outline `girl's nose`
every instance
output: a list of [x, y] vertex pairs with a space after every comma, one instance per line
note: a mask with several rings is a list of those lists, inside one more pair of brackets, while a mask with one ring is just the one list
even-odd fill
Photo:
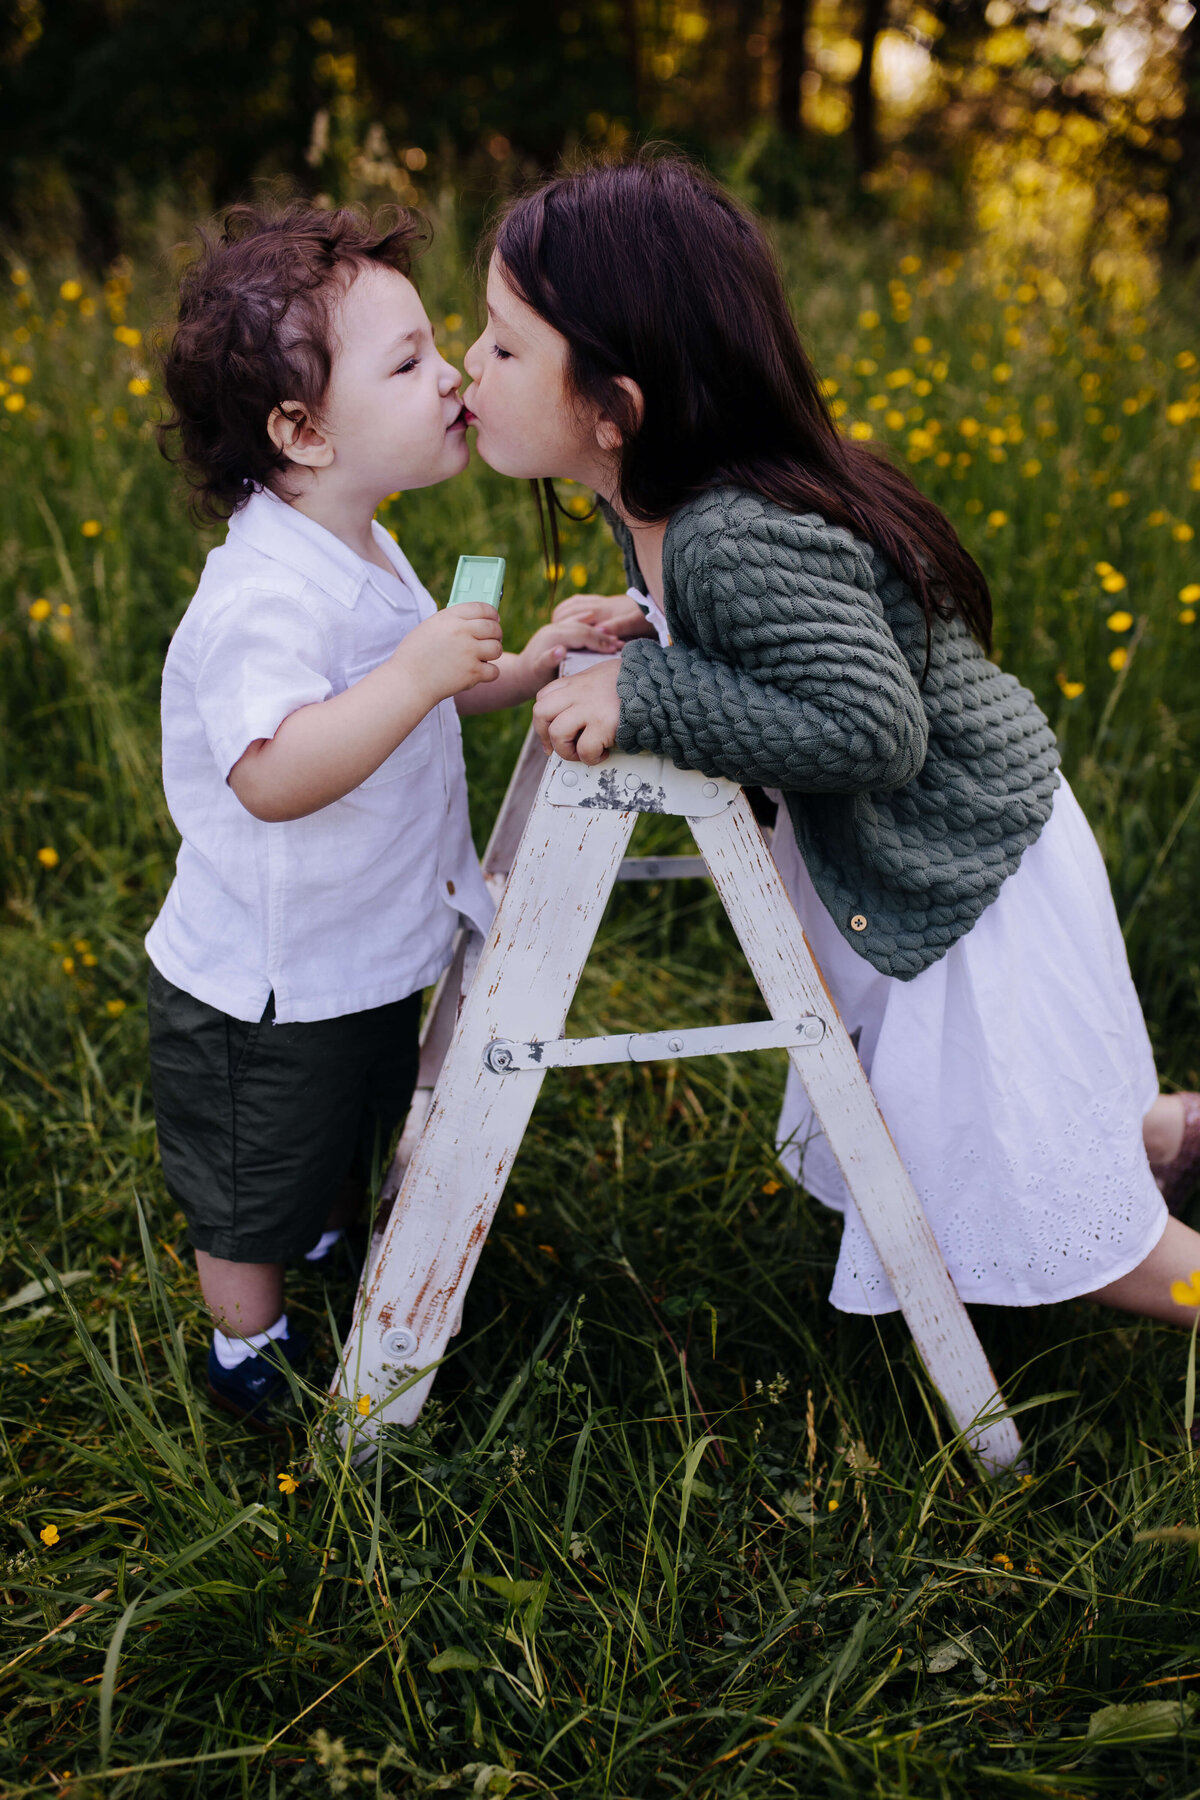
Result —
[[461, 373], [443, 358], [441, 372], [439, 380], [439, 388], [443, 395], [450, 396], [461, 383], [462, 378]]
[[466, 372], [473, 382], [478, 379], [481, 359], [480, 348], [482, 337], [476, 339], [467, 351], [463, 360]]

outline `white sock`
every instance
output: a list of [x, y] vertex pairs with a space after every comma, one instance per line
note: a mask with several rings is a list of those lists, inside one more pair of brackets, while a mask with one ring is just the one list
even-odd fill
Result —
[[305, 1254], [304, 1260], [311, 1262], [322, 1260], [344, 1235], [341, 1229], [324, 1231], [316, 1244]]
[[213, 1334], [213, 1343], [218, 1362], [223, 1369], [231, 1371], [254, 1356], [270, 1342], [287, 1336], [289, 1330], [286, 1311], [265, 1331], [245, 1337], [228, 1336], [217, 1328]]

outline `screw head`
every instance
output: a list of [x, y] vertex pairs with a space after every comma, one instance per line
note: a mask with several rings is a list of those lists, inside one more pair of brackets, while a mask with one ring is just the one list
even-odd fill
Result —
[[568, 769], [563, 771], [561, 775], [561, 781], [563, 786], [570, 787], [577, 786], [579, 779], [578, 771]]
[[389, 1356], [410, 1358], [418, 1347], [418, 1338], [409, 1328], [393, 1328], [383, 1334], [382, 1345], [384, 1350]]
[[682, 1051], [683, 1043], [681, 1038], [676, 1036], [668, 1039], [667, 1044], [668, 1049], [674, 1052]]
[[704, 784], [701, 791], [705, 798], [712, 798], [716, 796], [718, 792], [718, 787], [715, 782], [709, 781]]

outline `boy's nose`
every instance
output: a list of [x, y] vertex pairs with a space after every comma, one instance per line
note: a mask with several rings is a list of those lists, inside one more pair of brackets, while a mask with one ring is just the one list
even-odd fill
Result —
[[479, 354], [479, 346], [482, 340], [478, 338], [468, 349], [463, 359], [464, 370], [474, 382], [478, 377], [480, 359]]

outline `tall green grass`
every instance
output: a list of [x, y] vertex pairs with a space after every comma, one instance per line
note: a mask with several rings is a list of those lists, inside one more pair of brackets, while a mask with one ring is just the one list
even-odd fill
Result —
[[[3, 1134], [3, 1693], [0, 1764], [6, 1794], [270, 1796], [311, 1793], [842, 1796], [1196, 1794], [1196, 1483], [1180, 1428], [1192, 1403], [1186, 1338], [1075, 1305], [977, 1320], [1029, 1444], [1029, 1470], [984, 1487], [947, 1431], [899, 1320], [839, 1319], [825, 1303], [837, 1225], [777, 1173], [770, 1143], [783, 1066], [775, 1055], [563, 1075], [549, 1082], [468, 1299], [464, 1329], [421, 1422], [361, 1474], [326, 1432], [320, 1395], [354, 1290], [350, 1273], [297, 1272], [288, 1304], [317, 1338], [312, 1417], [269, 1446], [212, 1412], [196, 1381], [207, 1332], [181, 1225], [161, 1186], [148, 1101], [140, 939], [169, 881], [174, 843], [157, 782], [157, 673], [205, 553], [153, 443], [145, 345], [166, 277], [141, 268], [102, 291], [69, 269], [30, 271], [0, 299], [0, 588], [3, 917], [0, 945], [0, 1128]], [[1136, 327], [1047, 270], [997, 272], [982, 254], [913, 270], [887, 240], [837, 242], [796, 232], [781, 245], [809, 338], [846, 414], [895, 446], [983, 560], [997, 599], [999, 654], [1042, 700], [1106, 853], [1165, 1082], [1197, 1083], [1197, 631], [1177, 595], [1200, 575], [1194, 484], [1196, 380], [1189, 315], [1157, 302]], [[574, 1009], [581, 1030], [750, 1016], [759, 1006], [719, 907], [699, 885], [619, 893]], [[511, 559], [505, 626], [516, 643], [546, 610], [534, 523], [525, 496], [478, 467], [456, 485], [399, 501], [388, 519], [435, 594], [445, 592], [459, 551], [497, 549]], [[474, 818], [483, 835], [525, 728], [519, 716], [467, 721]], [[446, 236], [424, 286], [445, 343], [467, 340], [475, 297]], [[592, 523], [566, 528], [564, 589], [618, 583], [617, 557]], [[675, 848], [677, 826], [647, 820], [645, 842]]]

